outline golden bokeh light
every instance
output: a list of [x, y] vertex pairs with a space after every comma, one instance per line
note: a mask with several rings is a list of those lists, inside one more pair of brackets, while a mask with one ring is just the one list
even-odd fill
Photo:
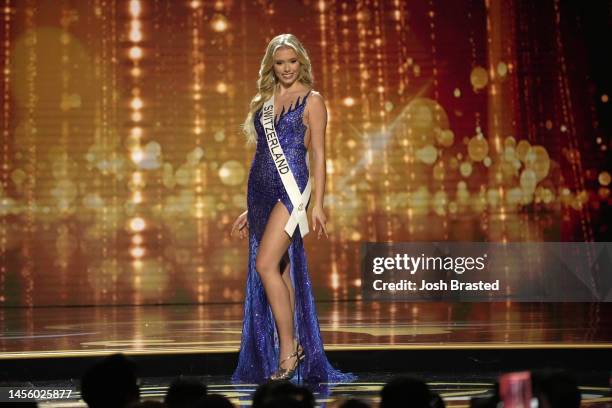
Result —
[[460, 167], [459, 167], [461, 175], [466, 178], [468, 178], [472, 173], [473, 168], [472, 164], [468, 161], [461, 163]]
[[550, 160], [547, 150], [542, 146], [532, 146], [529, 150], [525, 156], [525, 166], [528, 168], [533, 170], [535, 174], [538, 181], [544, 179], [548, 174], [550, 167]]
[[129, 57], [132, 59], [137, 60], [142, 58], [143, 56], [143, 51], [141, 47], [137, 46], [134, 46], [130, 48], [129, 53]]
[[216, 87], [217, 92], [223, 94], [227, 92], [227, 85], [223, 82], [219, 82]]
[[220, 14], [216, 14], [212, 19], [211, 21], [211, 25], [214, 31], [219, 32], [223, 32], [227, 30], [229, 25], [227, 20], [224, 16]]
[[453, 145], [454, 141], [454, 132], [450, 129], [446, 129], [442, 130], [439, 130], [436, 134], [436, 139], [438, 143], [439, 144], [444, 147], [449, 147]]
[[435, 147], [431, 145], [428, 145], [416, 151], [416, 157], [421, 161], [426, 164], [430, 165], [434, 163], [438, 157], [438, 153]]
[[354, 98], [350, 97], [345, 97], [342, 102], [343, 102], [344, 105], [348, 107], [354, 106], [355, 102]]
[[489, 78], [488, 74], [485, 68], [481, 67], [476, 67], [471, 71], [470, 78], [470, 82], [475, 90], [479, 90], [483, 88], [488, 84]]
[[477, 134], [477, 135], [471, 138], [468, 143], [468, 154], [471, 160], [477, 162], [484, 160], [487, 155], [489, 150], [489, 146], [487, 141], [481, 134]]
[[526, 169], [521, 172], [520, 178], [520, 185], [524, 192], [534, 192], [536, 187], [537, 181], [537, 176], [534, 170]]
[[242, 184], [245, 176], [245, 171], [243, 165], [237, 161], [231, 160], [224, 163], [219, 169], [218, 173], [220, 178], [223, 183], [230, 186]]
[[501, 77], [503, 78], [504, 77], [508, 74], [508, 65], [504, 62], [502, 61], [497, 64], [497, 74]]
[[146, 227], [146, 223], [144, 219], [140, 217], [137, 217], [130, 220], [129, 225], [130, 230], [137, 232], [139, 232], [143, 231]]
[[132, 17], [136, 17], [140, 16], [142, 10], [141, 6], [141, 2], [138, 0], [130, 0], [129, 7], [129, 11]]

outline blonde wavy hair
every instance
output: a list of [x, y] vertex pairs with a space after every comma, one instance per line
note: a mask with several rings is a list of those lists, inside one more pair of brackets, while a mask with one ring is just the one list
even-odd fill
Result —
[[247, 143], [252, 143], [256, 141], [256, 133], [254, 125], [254, 118], [255, 114], [272, 95], [277, 82], [273, 67], [274, 63], [274, 55], [277, 50], [281, 48], [286, 47], [293, 49], [297, 55], [297, 58], [300, 64], [300, 68], [297, 80], [311, 88], [313, 84], [313, 79], [310, 59], [306, 50], [298, 39], [293, 34], [282, 34], [273, 38], [267, 46], [266, 51], [261, 63], [257, 83], [258, 92], [252, 99], [250, 103], [250, 108], [245, 120], [241, 127], [243, 132], [247, 138]]

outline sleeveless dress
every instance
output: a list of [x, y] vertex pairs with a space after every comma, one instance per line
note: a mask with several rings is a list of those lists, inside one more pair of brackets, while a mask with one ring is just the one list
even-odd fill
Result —
[[[241, 383], [260, 383], [266, 381], [278, 368], [278, 353], [279, 345], [274, 318], [265, 293], [264, 287], [255, 268], [256, 256], [270, 213], [277, 202], [282, 202], [290, 214], [293, 207], [271, 157], [261, 122], [261, 108], [254, 116], [254, 123], [257, 135], [257, 147], [251, 166], [248, 181], [247, 197], [249, 233], [249, 251], [242, 334], [238, 364], [231, 381]], [[335, 370], [328, 361], [323, 348], [303, 243], [299, 228], [296, 227], [288, 251], [290, 263], [290, 272], [295, 294], [294, 335], [305, 350], [305, 358], [300, 366], [300, 373], [306, 382], [344, 382], [354, 380], [354, 375]], [[292, 172], [301, 191], [305, 189], [309, 176], [304, 140], [306, 127], [303, 123], [303, 113], [310, 91], [286, 111], [283, 109], [275, 123], [275, 130]]]

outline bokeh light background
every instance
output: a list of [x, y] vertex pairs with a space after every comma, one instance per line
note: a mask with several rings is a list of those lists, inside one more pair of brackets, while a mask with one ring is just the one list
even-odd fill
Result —
[[267, 43], [276, 33], [291, 32], [299, 37], [311, 53], [317, 90], [325, 96], [330, 114], [326, 143], [328, 180], [325, 203], [331, 231], [330, 241], [305, 240], [317, 300], [359, 299], [360, 295], [359, 247], [363, 241], [610, 241], [610, 61], [610, 3], [512, 0], [483, 1], [471, 0], [244, 1], [104, 0], [77, 1], [2, 0], [2, 132], [0, 162], [0, 305], [47, 305], [239, 302], [243, 299], [247, 242], [229, 238], [231, 223], [245, 208], [246, 178], [254, 150], [238, 131], [255, 88], [258, 66]]

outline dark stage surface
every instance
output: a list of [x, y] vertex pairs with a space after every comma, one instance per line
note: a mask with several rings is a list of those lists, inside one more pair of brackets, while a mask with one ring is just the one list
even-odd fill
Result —
[[[612, 349], [612, 308], [610, 304], [569, 303], [565, 304], [491, 303], [428, 303], [339, 302], [318, 304], [319, 318], [327, 351], [367, 350], [464, 349], [560, 349]], [[242, 304], [218, 304], [181, 306], [14, 308], [0, 309], [0, 324], [2, 328], [0, 347], [3, 359], [88, 356], [121, 352], [132, 354], [202, 353], [220, 353], [237, 352], [240, 340], [242, 311]]]
[[[341, 397], [353, 396], [374, 401], [380, 388], [393, 374], [408, 373], [420, 375], [442, 394], [448, 406], [467, 406], [467, 397], [488, 391], [499, 373], [532, 368], [561, 367], [570, 369], [577, 374], [588, 406], [611, 403], [608, 385], [612, 352], [611, 309], [610, 304], [436, 303], [337, 302], [318, 304], [319, 318], [327, 352], [333, 364], [344, 370], [356, 372], [360, 377], [357, 383], [336, 385], [317, 390], [319, 403], [334, 401]], [[171, 379], [178, 375], [199, 377], [211, 386], [209, 391], [223, 393], [233, 398], [236, 403], [244, 404], [255, 387], [229, 385], [229, 376], [234, 367], [240, 338], [242, 304], [219, 304], [214, 305], [178, 306], [34, 308], [5, 308], [0, 310], [1, 338], [0, 376], [25, 383], [77, 386], [76, 380], [95, 359], [114, 352], [125, 352], [137, 362], [143, 379], [143, 396], [154, 398], [162, 396]]]

